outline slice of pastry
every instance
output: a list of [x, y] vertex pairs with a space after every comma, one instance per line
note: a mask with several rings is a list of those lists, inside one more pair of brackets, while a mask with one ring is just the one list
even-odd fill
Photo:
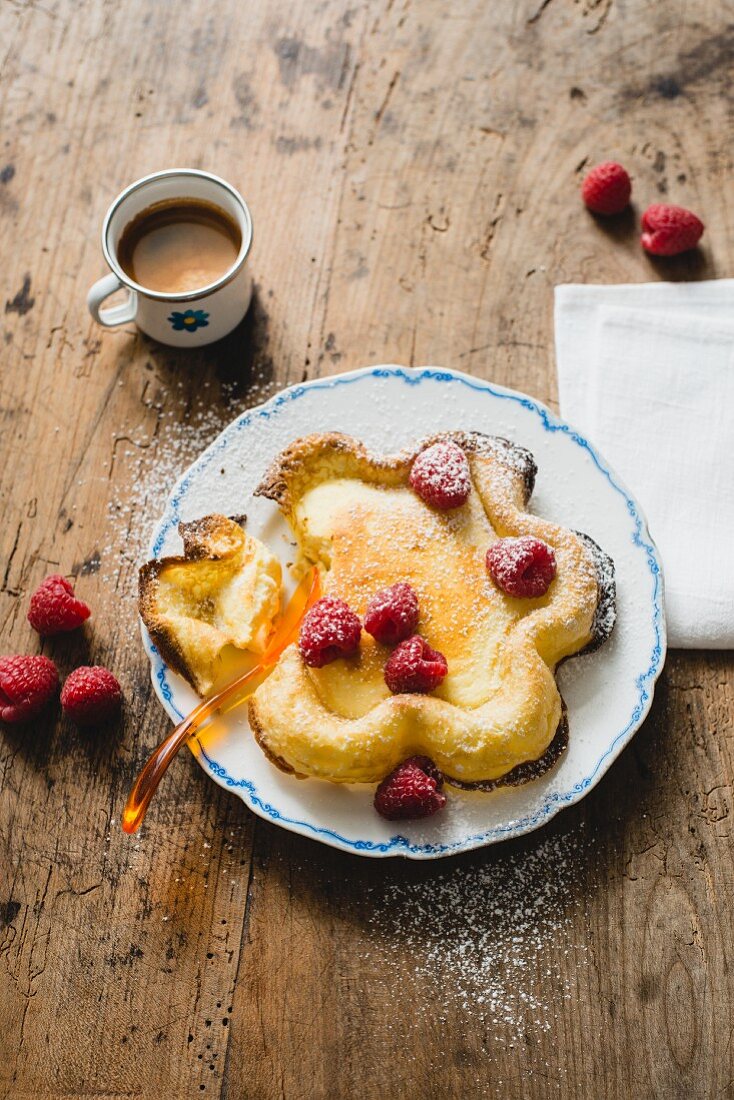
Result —
[[179, 525], [184, 551], [183, 555], [151, 560], [141, 567], [139, 575], [139, 611], [152, 639], [167, 664], [186, 679], [203, 696], [210, 691], [217, 676], [219, 659], [227, 644], [258, 655], [264, 650], [280, 605], [281, 565], [265, 546], [242, 529], [243, 518], [212, 514], [197, 520]]
[[[257, 492], [275, 501], [295, 532], [303, 562], [318, 564], [326, 594], [344, 601], [362, 619], [373, 595], [401, 581], [410, 584], [419, 602], [418, 634], [445, 658], [449, 672], [431, 693], [392, 692], [384, 668], [392, 650], [363, 631], [356, 652], [310, 668], [295, 645], [284, 651], [273, 672], [249, 701], [250, 724], [260, 745], [273, 762], [288, 771], [338, 782], [378, 782], [408, 756], [426, 754], [453, 785], [485, 787], [523, 782], [550, 766], [565, 748], [568, 726], [553, 672], [560, 661], [602, 642], [614, 623], [613, 567], [610, 560], [587, 538], [526, 512], [537, 469], [530, 453], [506, 441], [472, 432], [437, 435], [395, 455], [373, 455], [360, 442], [341, 434], [314, 435], [294, 441], [275, 461]], [[498, 539], [524, 536], [542, 540], [553, 552], [556, 573], [545, 594], [531, 599], [509, 596], [488, 575], [487, 551]], [[458, 445], [467, 480], [459, 506], [435, 508], [411, 486], [411, 471], [417, 456], [439, 442]]]

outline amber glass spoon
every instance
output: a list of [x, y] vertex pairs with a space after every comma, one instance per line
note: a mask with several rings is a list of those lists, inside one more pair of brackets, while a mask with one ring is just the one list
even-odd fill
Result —
[[135, 833], [141, 825], [150, 802], [164, 773], [180, 748], [218, 714], [223, 714], [244, 701], [263, 681], [285, 648], [295, 640], [304, 615], [320, 596], [320, 574], [314, 567], [298, 584], [258, 664], [211, 697], [200, 702], [189, 715], [166, 736], [147, 761], [131, 790], [122, 817], [122, 828], [127, 834]]

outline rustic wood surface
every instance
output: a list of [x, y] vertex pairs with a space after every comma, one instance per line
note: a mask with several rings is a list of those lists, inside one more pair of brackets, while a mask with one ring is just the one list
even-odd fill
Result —
[[[136, 626], [135, 562], [168, 484], [226, 422], [282, 385], [375, 362], [445, 363], [556, 402], [551, 289], [559, 281], [635, 281], [732, 275], [732, 8], [718, 0], [658, 3], [653, 0], [318, 0], [187, 0], [4, 0], [0, 8], [0, 224], [3, 320], [0, 606], [4, 652], [46, 652], [66, 671], [84, 659], [110, 664], [127, 695], [123, 722], [102, 736], [83, 735], [55, 715], [31, 729], [0, 731], [0, 1093], [7, 1097], [245, 1097], [253, 1100], [360, 1097], [734, 1097], [734, 865], [732, 857], [732, 661], [724, 653], [671, 653], [650, 718], [598, 788], [541, 834], [439, 864], [358, 860], [255, 820], [239, 801], [213, 784], [186, 754], [176, 761], [138, 839], [121, 834], [119, 816], [132, 777], [168, 724], [152, 693]], [[158, 347], [132, 330], [102, 331], [85, 312], [86, 289], [104, 271], [98, 231], [107, 203], [129, 180], [172, 164], [211, 168], [241, 188], [254, 211], [256, 300], [242, 328], [218, 346], [187, 354]], [[708, 223], [701, 254], [656, 264], [641, 254], [633, 215], [606, 229], [582, 211], [576, 191], [585, 164], [616, 155], [634, 171], [637, 209], [662, 197], [692, 206]], [[24, 619], [29, 593], [49, 570], [71, 575], [95, 611], [81, 638], [40, 643]]]

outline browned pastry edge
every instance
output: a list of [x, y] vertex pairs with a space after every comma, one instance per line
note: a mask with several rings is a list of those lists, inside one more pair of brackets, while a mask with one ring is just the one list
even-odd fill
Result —
[[[565, 702], [561, 698], [562, 716], [553, 739], [543, 754], [538, 759], [521, 763], [499, 778], [492, 780], [469, 782], [460, 781], [444, 773], [444, 779], [447, 784], [464, 790], [473, 790], [488, 792], [502, 786], [518, 786], [538, 778], [553, 767], [566, 749], [569, 741], [569, 726]], [[254, 713], [250, 711], [249, 718], [251, 729], [256, 740], [267, 759], [282, 771], [299, 779], [310, 778], [296, 771], [283, 758], [273, 754], [262, 737], [262, 733]]]
[[524, 486], [524, 504], [528, 503], [534, 487], [537, 467], [531, 452], [505, 438], [477, 432], [452, 431], [434, 434], [392, 455], [373, 454], [359, 441], [343, 433], [333, 432], [302, 437], [294, 441], [282, 451], [271, 464], [253, 495], [269, 498], [287, 512], [291, 504], [289, 487], [291, 480], [302, 471], [305, 457], [312, 461], [314, 454], [313, 448], [316, 440], [323, 453], [346, 453], [355, 458], [355, 471], [361, 466], [385, 475], [390, 482], [398, 485], [401, 474], [407, 475], [415, 458], [419, 453], [437, 442], [452, 441], [462, 448], [466, 454], [492, 450], [512, 472], [521, 475]]
[[567, 660], [595, 651], [609, 639], [616, 623], [616, 573], [613, 559], [588, 535], [579, 531], [574, 532], [584, 543], [590, 552], [596, 569], [598, 590], [597, 604], [592, 627], [592, 637], [589, 643], [577, 653], [570, 656]]
[[252, 708], [248, 704], [248, 719], [251, 730], [256, 741], [262, 751], [268, 760], [280, 770], [297, 778], [305, 780], [310, 777], [298, 772], [281, 757], [272, 752], [262, 736], [263, 731]]
[[[179, 523], [178, 528], [184, 547], [184, 553], [151, 560], [140, 566], [138, 577], [138, 605], [139, 613], [153, 642], [165, 664], [182, 677], [196, 690], [196, 677], [170, 629], [158, 619], [155, 604], [155, 589], [157, 580], [164, 568], [171, 565], [184, 564], [205, 559], [220, 560], [220, 556], [208, 553], [204, 545], [206, 536], [210, 533], [215, 515], [208, 515], [192, 521]], [[243, 526], [246, 521], [246, 516], [241, 514], [225, 517]]]
[[544, 752], [539, 758], [519, 764], [502, 776], [492, 780], [469, 782], [460, 781], [445, 774], [445, 781], [450, 785], [461, 789], [488, 792], [502, 786], [519, 786], [538, 778], [553, 767], [566, 749], [569, 742], [569, 726], [566, 704], [561, 696], [562, 715], [554, 737]]
[[[191, 521], [179, 523], [178, 530], [183, 542], [183, 557], [174, 556], [161, 560], [171, 563], [189, 562], [208, 559], [212, 561], [223, 560], [223, 555], [213, 551], [206, 541], [211, 535], [216, 533], [219, 517], [215, 512]], [[245, 514], [224, 517], [244, 528], [247, 518]]]

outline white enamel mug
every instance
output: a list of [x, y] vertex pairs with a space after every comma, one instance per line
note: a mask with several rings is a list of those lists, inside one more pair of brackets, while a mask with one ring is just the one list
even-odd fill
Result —
[[[252, 278], [246, 262], [252, 242], [253, 229], [251, 215], [244, 200], [234, 187], [214, 174], [194, 169], [171, 169], [146, 176], [127, 187], [114, 201], [107, 212], [102, 228], [102, 248], [111, 273], [95, 283], [89, 291], [87, 303], [93, 318], [106, 328], [134, 322], [146, 334], [165, 344], [178, 347], [197, 347], [214, 342], [227, 334], [239, 324], [248, 309], [252, 293]], [[157, 202], [181, 198], [201, 200], [219, 207], [235, 221], [241, 231], [241, 246], [235, 262], [216, 282], [190, 292], [170, 294], [149, 289], [133, 281], [120, 266], [116, 252], [124, 228], [140, 213]], [[128, 289], [128, 300], [120, 305], [102, 308], [104, 300], [120, 289]]]

